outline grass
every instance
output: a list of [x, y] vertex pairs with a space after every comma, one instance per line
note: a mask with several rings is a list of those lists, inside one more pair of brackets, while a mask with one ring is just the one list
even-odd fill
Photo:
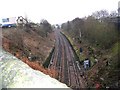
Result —
[[[107, 67], [104, 61], [104, 63], [99, 65], [99, 67], [101, 68], [97, 69], [94, 70], [94, 67], [93, 70], [93, 71], [97, 72], [95, 71], [97, 70], [98, 70], [98, 73], [96, 74], [94, 74], [94, 72], [89, 72], [89, 74], [91, 74], [93, 73], [93, 77], [89, 77], [89, 75], [88, 76], [89, 80], [87, 81], [91, 81], [93, 82], [91, 83], [89, 83], [92, 87], [92, 84], [93, 83], [95, 82], [93, 81], [97, 81], [96, 80], [101, 83], [101, 84], [103, 88], [105, 83], [107, 87], [108, 86], [113, 86], [111, 87], [115, 86], [116, 88], [116, 83], [118, 83], [118, 77], [117, 77], [120, 70], [119, 70], [118, 66], [120, 66], [120, 63], [118, 61], [118, 57], [119, 59], [118, 55], [120, 52], [120, 42], [115, 43], [111, 48], [105, 50], [96, 45], [92, 44], [94, 45], [92, 45], [88, 43], [84, 43], [88, 46], [91, 46], [92, 50], [96, 52], [92, 55], [90, 56], [91, 66], [95, 65], [96, 62], [93, 56], [94, 56], [94, 54], [97, 55], [97, 59], [100, 60], [104, 60], [102, 59], [107, 58], [107, 61], [109, 61], [109, 65]], [[67, 38], [68, 38], [72, 45], [76, 53], [79, 58], [80, 61], [84, 61], [86, 57], [85, 53], [80, 54], [79, 48], [77, 48], [77, 47], [74, 43], [72, 38], [69, 37], [71, 36], [66, 33], [65, 34]], [[101, 57], [101, 53], [99, 56], [98, 50], [99, 51], [103, 53]], [[103, 81], [99, 78], [101, 77], [105, 79]], [[92, 70], [92, 66], [90, 69]]]
[[82, 53], [79, 55], [80, 61], [84, 61], [86, 57], [85, 54]]
[[93, 58], [95, 57], [90, 57], [91, 65], [92, 66], [96, 63], [95, 59]]
[[116, 42], [112, 48], [112, 51], [113, 55], [117, 54], [120, 49], [120, 42], [117, 42], [117, 44]]

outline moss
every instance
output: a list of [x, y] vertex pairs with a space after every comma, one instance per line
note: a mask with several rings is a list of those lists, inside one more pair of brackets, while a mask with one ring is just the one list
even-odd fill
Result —
[[85, 54], [84, 55], [83, 53], [79, 55], [80, 59], [80, 61], [84, 61], [86, 57]]
[[92, 66], [96, 63], [95, 59], [93, 58], [95, 57], [90, 57], [91, 65]]
[[114, 44], [112, 48], [112, 53], [113, 55], [117, 54], [120, 49], [119, 45], [120, 47], [120, 42], [118, 42]]

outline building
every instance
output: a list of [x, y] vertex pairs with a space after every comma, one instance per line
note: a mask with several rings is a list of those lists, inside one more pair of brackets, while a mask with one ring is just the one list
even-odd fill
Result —
[[89, 68], [90, 66], [90, 60], [88, 58], [84, 60], [84, 68], [85, 70]]
[[12, 17], [8, 18], [2, 18], [1, 26], [2, 28], [7, 27], [15, 27], [16, 25], [16, 17]]
[[26, 19], [21, 16], [19, 16], [16, 21], [17, 21], [17, 25], [22, 25], [23, 26], [28, 23], [27, 19]]

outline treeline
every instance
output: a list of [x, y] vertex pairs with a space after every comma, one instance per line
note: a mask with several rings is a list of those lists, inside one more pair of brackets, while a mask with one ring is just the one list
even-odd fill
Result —
[[114, 11], [109, 14], [107, 10], [100, 10], [102, 11], [97, 11], [95, 12], [91, 15], [87, 17], [83, 18], [75, 18], [74, 20], [70, 21], [67, 22], [62, 24], [61, 27], [64, 31], [68, 32], [72, 37], [73, 38], [75, 38], [75, 40], [81, 42], [82, 39], [89, 41], [90, 43], [98, 46], [105, 49], [110, 48], [116, 41], [117, 43], [118, 37], [118, 13]]
[[45, 37], [47, 37], [48, 33], [51, 33], [52, 31], [52, 26], [47, 20], [43, 19], [39, 22], [41, 23], [28, 22], [28, 25], [26, 26], [30, 26], [26, 28], [30, 30], [26, 30], [28, 31], [32, 30], [33, 27], [33, 30], [37, 32], [40, 36]]

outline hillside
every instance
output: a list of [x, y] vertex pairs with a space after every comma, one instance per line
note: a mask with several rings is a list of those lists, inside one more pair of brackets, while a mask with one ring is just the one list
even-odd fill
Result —
[[54, 36], [54, 32], [49, 33], [47, 37], [43, 36], [41, 36], [45, 34], [40, 35], [38, 32], [44, 33], [43, 32], [45, 31], [37, 31], [39, 30], [37, 26], [37, 28], [28, 28], [29, 30], [29, 32], [27, 32], [23, 29], [22, 29], [19, 27], [16, 28], [3, 28], [2, 31], [2, 45], [4, 49], [5, 50], [9, 52], [26, 63], [31, 67], [36, 70], [38, 70], [44, 72], [45, 74], [49, 74], [50, 76], [55, 77], [55, 71], [50, 71], [46, 69], [44, 69], [42, 65], [45, 61], [54, 46], [54, 42], [55, 40]]
[[[83, 69], [83, 77], [86, 82], [88, 87], [92, 88], [96, 87], [107, 88], [118, 88], [120, 84], [120, 79], [119, 75], [120, 69], [119, 71], [120, 66], [119, 59], [120, 54], [119, 56], [120, 50], [119, 52], [120, 46], [120, 41], [119, 33], [120, 35], [119, 28], [119, 24], [117, 21], [119, 17], [112, 17], [110, 16], [106, 17], [102, 17], [98, 19], [93, 15], [92, 15], [85, 18], [76, 18], [71, 21], [69, 21], [65, 23], [63, 23], [61, 27], [63, 32], [68, 38], [72, 45], [77, 55], [76, 56], [76, 60], [79, 61], [80, 65]], [[85, 61], [86, 61], [89, 60], [89, 64], [87, 69], [85, 66]]]
[[[66, 32], [63, 31], [64, 33], [68, 38], [72, 44], [74, 49], [78, 56], [81, 67], [84, 67], [83, 62], [88, 56], [88, 54], [89, 56], [89, 59], [91, 63], [91, 66], [88, 70], [84, 70], [83, 80], [87, 83], [87, 87], [93, 88], [97, 86], [95, 85], [100, 85], [101, 88], [109, 87], [110, 88], [115, 88], [119, 87], [120, 82], [119, 71], [120, 73], [119, 67], [120, 69], [120, 64], [118, 60], [119, 60], [119, 56], [118, 56], [120, 52], [119, 51], [120, 42], [114, 44], [110, 49], [104, 50], [91, 45], [90, 43], [84, 41], [80, 44], [74, 41], [71, 37], [71, 35]], [[90, 47], [92, 48], [94, 53], [92, 53], [92, 55], [89, 55], [89, 51], [90, 53], [91, 51], [87, 48]], [[80, 53], [79, 48], [82, 47], [83, 51], [80, 55]], [[96, 57], [92, 57], [95, 55], [96, 55]]]

